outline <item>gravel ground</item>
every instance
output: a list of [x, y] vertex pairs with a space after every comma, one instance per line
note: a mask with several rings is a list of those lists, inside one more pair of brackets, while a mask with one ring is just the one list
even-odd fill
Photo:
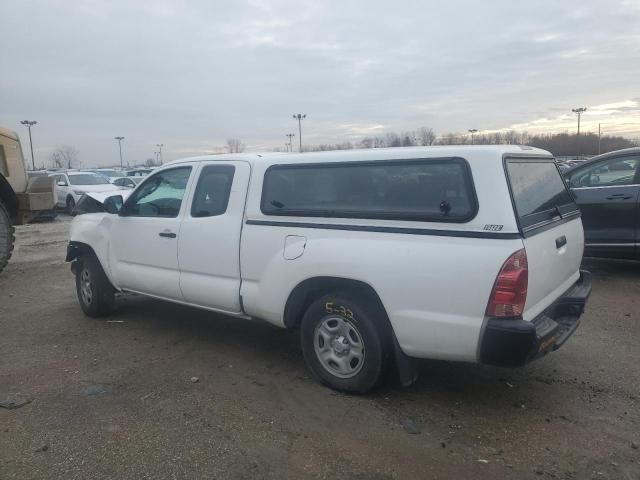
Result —
[[522, 369], [510, 370], [444, 362], [422, 362], [420, 382], [405, 390], [391, 384], [366, 397], [344, 396], [315, 384], [305, 369], [295, 334], [259, 322], [243, 321], [137, 296], [124, 296], [116, 314], [104, 322], [84, 317], [76, 301], [73, 277], [64, 261], [68, 218], [62, 217], [52, 223], [18, 227], [16, 254], [0, 279], [0, 402], [27, 403], [19, 408], [0, 408], [0, 479], [205, 478], [233, 479], [330, 478], [371, 479], [476, 478], [640, 479], [640, 264], [586, 261], [594, 276], [594, 289], [580, 328], [561, 350]]

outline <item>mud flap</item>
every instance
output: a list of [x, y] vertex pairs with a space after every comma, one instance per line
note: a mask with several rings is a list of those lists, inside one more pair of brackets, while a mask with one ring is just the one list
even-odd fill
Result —
[[393, 335], [393, 340], [395, 360], [398, 377], [402, 386], [407, 387], [413, 384], [418, 379], [419, 373], [417, 363], [415, 359], [408, 356], [403, 352], [397, 340], [395, 335]]

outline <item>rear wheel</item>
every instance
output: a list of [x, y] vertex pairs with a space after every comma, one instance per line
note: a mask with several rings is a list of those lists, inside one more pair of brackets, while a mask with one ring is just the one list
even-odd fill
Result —
[[4, 204], [0, 200], [0, 273], [7, 264], [12, 254], [15, 239], [14, 234], [14, 227], [10, 216]]
[[301, 324], [301, 341], [304, 358], [309, 369], [321, 383], [339, 391], [362, 394], [371, 390], [379, 381], [388, 349], [385, 341], [383, 316], [373, 302], [357, 294], [347, 294], [336, 293], [326, 295], [313, 302], [306, 311]]
[[99, 317], [104, 316], [112, 312], [115, 306], [115, 290], [106, 276], [96, 256], [92, 253], [83, 256], [79, 259], [76, 271], [76, 287], [78, 299], [83, 312], [90, 317]]

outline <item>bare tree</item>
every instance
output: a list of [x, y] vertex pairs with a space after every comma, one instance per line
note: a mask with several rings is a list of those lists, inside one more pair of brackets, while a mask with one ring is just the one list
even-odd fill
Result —
[[358, 148], [366, 148], [364, 149], [372, 148], [374, 143], [374, 139], [370, 137], [364, 137], [360, 142], [358, 146], [360, 147]]
[[402, 144], [401, 139], [399, 135], [393, 132], [386, 134], [386, 136], [385, 143], [387, 147], [400, 147]]
[[402, 134], [401, 139], [401, 146], [406, 147], [411, 146], [415, 146], [416, 144], [416, 139], [413, 133], [409, 132], [406, 132]]
[[51, 153], [50, 158], [51, 163], [54, 169], [59, 169], [63, 168], [64, 163], [62, 158], [59, 152], [55, 151]]
[[508, 130], [504, 135], [504, 140], [506, 144], [517, 144], [521, 143], [520, 140], [521, 135], [517, 132], [513, 130]]
[[240, 139], [236, 138], [231, 138], [226, 141], [227, 145], [226, 147], [229, 153], [240, 153], [244, 151], [245, 150], [245, 146], [241, 141]]
[[423, 146], [429, 146], [434, 144], [436, 137], [435, 133], [434, 133], [433, 129], [425, 127], [421, 127], [416, 131], [416, 136], [419, 144]]
[[74, 146], [68, 145], [63, 145], [58, 147], [50, 156], [50, 159], [55, 169], [56, 168], [63, 168], [70, 169], [78, 164], [78, 150]]

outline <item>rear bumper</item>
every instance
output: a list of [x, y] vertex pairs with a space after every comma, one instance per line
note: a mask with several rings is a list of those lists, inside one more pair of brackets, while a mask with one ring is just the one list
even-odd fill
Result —
[[522, 319], [508, 319], [488, 318], [481, 341], [479, 361], [486, 364], [508, 367], [521, 366], [552, 351], [556, 350], [565, 343], [577, 328], [587, 300], [591, 292], [591, 273], [581, 270], [579, 280], [541, 314], [530, 322]]

